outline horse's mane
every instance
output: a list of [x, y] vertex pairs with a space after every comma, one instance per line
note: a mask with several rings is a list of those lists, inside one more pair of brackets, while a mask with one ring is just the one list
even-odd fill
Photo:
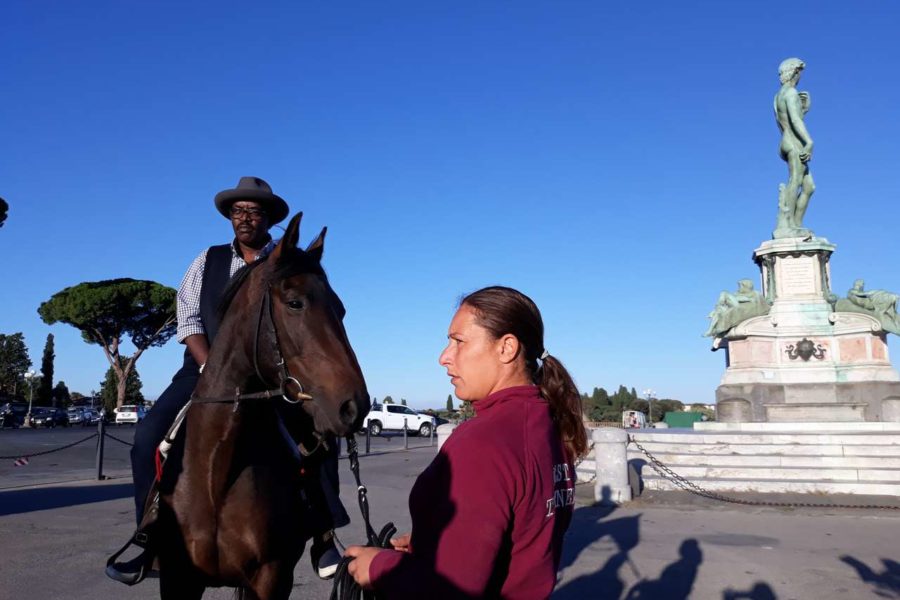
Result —
[[[270, 281], [274, 282], [283, 280], [296, 275], [307, 274], [313, 274], [321, 276], [327, 281], [327, 277], [319, 261], [303, 250], [295, 248], [286, 250], [286, 255], [282, 255], [275, 264]], [[228, 283], [223, 293], [218, 309], [218, 316], [220, 320], [223, 318], [238, 292], [253, 271], [268, 262], [270, 254], [267, 256], [244, 266], [239, 269]]]

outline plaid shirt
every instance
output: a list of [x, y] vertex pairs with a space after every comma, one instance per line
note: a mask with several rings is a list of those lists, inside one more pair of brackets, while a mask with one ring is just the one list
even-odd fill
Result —
[[[206, 335], [200, 314], [200, 298], [208, 249], [202, 251], [198, 257], [191, 263], [181, 283], [177, 296], [177, 340], [182, 343], [188, 336], [198, 334]], [[233, 277], [238, 270], [247, 264], [237, 249], [236, 241], [231, 244], [232, 254], [229, 276]], [[265, 257], [273, 250], [276, 244], [275, 240], [271, 240], [253, 259], [256, 260]]]

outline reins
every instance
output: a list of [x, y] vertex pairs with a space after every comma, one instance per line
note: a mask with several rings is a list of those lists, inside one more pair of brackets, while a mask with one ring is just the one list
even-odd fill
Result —
[[[366, 531], [367, 541], [366, 547], [391, 548], [390, 539], [398, 530], [392, 522], [388, 522], [382, 529], [380, 533], [376, 534], [370, 522], [369, 507], [366, 486], [362, 484], [359, 472], [358, 449], [354, 434], [350, 433], [346, 436], [349, 464], [357, 485], [359, 507], [362, 515]], [[345, 556], [341, 559], [334, 577], [334, 583], [330, 600], [376, 600], [375, 591], [362, 589], [349, 573], [348, 567], [353, 558]]]

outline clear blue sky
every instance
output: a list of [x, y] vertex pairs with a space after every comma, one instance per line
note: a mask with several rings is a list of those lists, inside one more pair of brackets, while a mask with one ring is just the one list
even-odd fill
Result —
[[[35, 309], [55, 292], [80, 282], [120, 277], [149, 278], [175, 287], [200, 249], [229, 240], [230, 224], [213, 210], [212, 197], [244, 175], [261, 176], [305, 216], [302, 240], [329, 226], [324, 264], [348, 309], [347, 326], [373, 396], [404, 397], [415, 407], [442, 406], [452, 389], [437, 361], [458, 296], [488, 284], [509, 284], [533, 296], [545, 315], [547, 348], [567, 364], [582, 390], [623, 384], [688, 401], [711, 402], [724, 368], [724, 353], [710, 353], [705, 318], [720, 291], [759, 274], [750, 255], [774, 228], [778, 183], [787, 180], [771, 108], [781, 59], [799, 55], [808, 65], [800, 85], [814, 100], [806, 122], [817, 145], [812, 167], [818, 188], [805, 223], [839, 247], [832, 260], [834, 290], [842, 295], [859, 276], [871, 287], [900, 291], [898, 199], [900, 195], [900, 86], [898, 82], [900, 5], [893, 1], [716, 2], [40, 2], [8, 0], [0, 13], [0, 81], [4, 100], [0, 118], [0, 193], [12, 206], [0, 240], [6, 258], [0, 290], [0, 333], [23, 331], [37, 368], [47, 333], [56, 335], [56, 378], [82, 394], [97, 388], [108, 366], [99, 347], [86, 345], [71, 326], [42, 324]], [[181, 347], [174, 342], [146, 352], [138, 364], [147, 397], [157, 397], [179, 365]]]

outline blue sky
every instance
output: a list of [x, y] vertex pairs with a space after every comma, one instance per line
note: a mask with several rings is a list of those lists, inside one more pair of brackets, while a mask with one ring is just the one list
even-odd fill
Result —
[[[245, 175], [260, 176], [305, 216], [301, 238], [309, 241], [324, 224], [329, 227], [324, 263], [348, 310], [347, 327], [373, 396], [403, 397], [416, 407], [441, 406], [452, 389], [437, 361], [458, 296], [488, 284], [511, 284], [532, 296], [544, 312], [547, 348], [567, 364], [582, 389], [627, 385], [692, 402], [711, 402], [724, 368], [724, 353], [710, 353], [705, 318], [720, 291], [759, 274], [750, 255], [774, 228], [778, 183], [787, 180], [771, 108], [780, 60], [797, 55], [808, 63], [800, 87], [813, 95], [807, 124], [816, 143], [812, 169], [817, 185], [805, 223], [839, 247], [832, 259], [833, 288], [842, 296], [858, 276], [870, 287], [900, 291], [898, 220], [900, 136], [896, 2], [255, 2], [8, 2], [0, 10], [0, 83], [5, 101], [0, 116], [0, 195], [12, 205], [0, 239], [6, 259], [0, 293], [0, 333], [24, 332], [36, 367], [48, 332], [56, 336], [56, 378], [82, 394], [97, 389], [108, 365], [99, 347], [83, 344], [76, 329], [42, 324], [35, 309], [55, 292], [83, 281], [133, 276], [175, 286], [200, 249], [229, 240], [230, 225], [213, 210], [212, 197]], [[181, 347], [174, 342], [146, 352], [138, 364], [148, 398], [160, 394], [179, 365]]]

